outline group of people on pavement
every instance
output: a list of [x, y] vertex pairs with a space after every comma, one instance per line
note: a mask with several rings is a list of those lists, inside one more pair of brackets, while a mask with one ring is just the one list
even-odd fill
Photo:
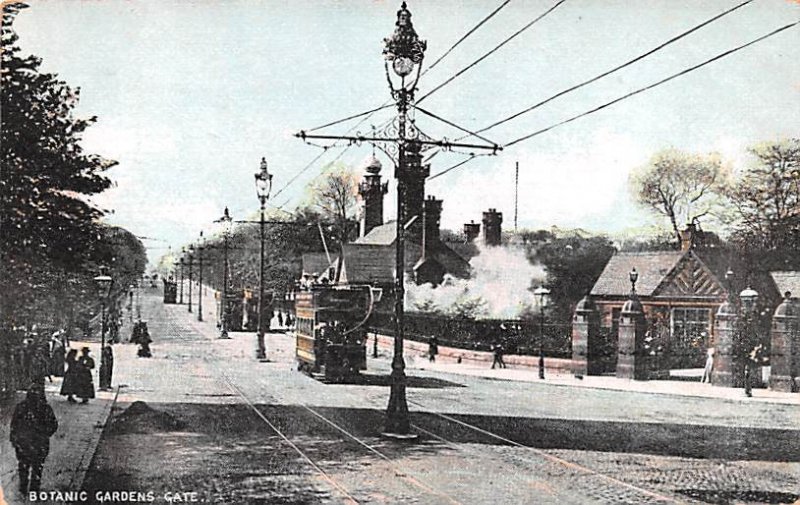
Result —
[[80, 357], [76, 349], [70, 349], [66, 357], [66, 363], [67, 367], [61, 387], [60, 394], [67, 397], [67, 401], [71, 403], [76, 403], [75, 395], [81, 399], [81, 403], [86, 403], [91, 399], [95, 397], [94, 386], [92, 376], [92, 371], [95, 367], [94, 359], [90, 355], [90, 349], [87, 347], [82, 347]]

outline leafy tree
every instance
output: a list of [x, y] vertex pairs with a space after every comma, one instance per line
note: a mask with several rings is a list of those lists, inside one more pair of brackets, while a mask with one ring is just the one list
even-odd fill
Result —
[[42, 293], [59, 286], [64, 277], [84, 272], [89, 265], [97, 262], [98, 243], [104, 237], [98, 220], [103, 211], [91, 204], [87, 197], [105, 190], [112, 182], [102, 173], [116, 163], [95, 155], [85, 153], [80, 144], [82, 133], [96, 120], [76, 118], [73, 113], [78, 101], [79, 90], [70, 87], [55, 75], [40, 72], [41, 59], [34, 56], [21, 56], [12, 24], [19, 11], [28, 6], [22, 3], [3, 5], [0, 99], [3, 115], [0, 137], [0, 157], [3, 169], [0, 184], [0, 284], [3, 294], [0, 304], [3, 319], [9, 322], [31, 300], [43, 300]]
[[570, 322], [574, 305], [589, 292], [611, 257], [614, 253], [615, 249], [610, 240], [605, 236], [587, 237], [572, 236], [570, 237], [554, 238], [538, 247], [534, 259], [542, 263], [547, 274], [547, 284], [552, 302], [550, 312], [555, 322]]
[[720, 197], [729, 178], [727, 169], [723, 165], [719, 156], [715, 154], [702, 155], [688, 154], [670, 149], [658, 153], [652, 157], [648, 164], [633, 172], [629, 181], [637, 202], [668, 218], [678, 245], [680, 245], [680, 228], [686, 223], [695, 223], [707, 215], [714, 214], [721, 201]]
[[800, 248], [800, 139], [795, 138], [759, 144], [749, 150], [756, 162], [740, 176], [728, 193], [730, 201], [736, 210], [738, 219], [734, 224], [734, 239], [739, 243], [753, 249], [775, 252], [783, 251], [794, 256]]

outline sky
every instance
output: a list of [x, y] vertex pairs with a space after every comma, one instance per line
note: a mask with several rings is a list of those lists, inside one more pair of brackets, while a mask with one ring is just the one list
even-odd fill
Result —
[[[307, 186], [335, 159], [360, 170], [373, 149], [368, 144], [332, 148], [297, 176], [322, 150], [291, 135], [384, 104], [390, 99], [382, 58], [383, 38], [391, 34], [400, 2], [380, 0], [137, 0], [33, 0], [15, 22], [22, 51], [43, 57], [43, 68], [82, 90], [77, 115], [99, 119], [84, 135], [85, 150], [120, 162], [108, 172], [116, 185], [93, 200], [110, 211], [105, 220], [142, 236], [151, 260], [215, 230], [213, 222], [228, 205], [235, 220], [252, 218], [259, 208], [253, 178], [264, 156], [275, 179], [270, 204], [290, 212], [307, 200]], [[504, 213], [504, 229], [514, 228], [514, 164], [520, 163], [518, 221], [520, 228], [578, 227], [598, 232], [633, 233], [667, 223], [634, 203], [627, 183], [629, 174], [661, 149], [674, 148], [692, 152], [718, 152], [736, 169], [748, 164], [747, 146], [796, 135], [800, 129], [800, 27], [795, 27], [657, 88], [503, 150], [496, 156], [481, 157], [427, 183], [426, 192], [444, 200], [442, 226], [456, 230], [491, 207]], [[626, 61], [740, 2], [724, 0], [567, 0], [547, 16], [419, 105], [470, 130], [481, 128]], [[648, 58], [483, 134], [501, 145], [650, 84], [800, 19], [798, 0], [756, 0]], [[552, 6], [556, 0], [513, 0], [420, 79], [418, 97], [445, 81]], [[425, 66], [433, 62], [502, 1], [410, 0], [408, 4], [417, 34], [427, 42]], [[460, 131], [417, 112], [416, 125], [431, 137], [457, 139]], [[463, 153], [441, 152], [430, 160], [433, 174], [466, 159]], [[385, 219], [393, 219], [394, 184], [391, 160], [377, 150], [390, 184]], [[391, 119], [393, 111], [386, 108], [351, 131], [365, 133]], [[320, 131], [341, 136], [359, 121], [355, 119]]]

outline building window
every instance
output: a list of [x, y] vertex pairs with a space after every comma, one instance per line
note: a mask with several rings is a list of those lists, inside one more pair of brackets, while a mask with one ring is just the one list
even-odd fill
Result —
[[671, 353], [678, 363], [683, 366], [702, 366], [703, 357], [710, 332], [710, 310], [706, 308], [673, 308], [671, 315]]

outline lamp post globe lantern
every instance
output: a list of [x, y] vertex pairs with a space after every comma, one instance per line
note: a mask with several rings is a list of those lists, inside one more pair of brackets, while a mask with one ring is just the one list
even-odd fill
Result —
[[257, 194], [260, 204], [260, 252], [259, 275], [258, 317], [257, 332], [257, 336], [256, 359], [263, 362], [267, 361], [265, 338], [265, 332], [268, 331], [269, 322], [269, 318], [265, 319], [264, 311], [265, 285], [265, 206], [271, 191], [273, 175], [269, 173], [266, 159], [262, 157], [259, 171], [254, 174]]
[[636, 293], [635, 286], [639, 275], [635, 267], [633, 267], [631, 271], [629, 273], [629, 279], [631, 283], [631, 293], [634, 294]]
[[539, 359], [538, 363], [539, 379], [545, 379], [544, 354], [543, 350], [544, 332], [544, 311], [551, 291], [543, 286], [541, 286], [534, 291], [534, 296], [538, 297], [538, 303], [540, 311], [540, 328], [539, 351]]
[[226, 206], [222, 217], [217, 220], [221, 225], [223, 237], [223, 275], [222, 284], [221, 317], [221, 332], [219, 338], [225, 339], [229, 338], [228, 332], [229, 316], [230, 309], [228, 302], [228, 279], [229, 275], [228, 268], [228, 247], [230, 234], [233, 226], [233, 221], [230, 215], [228, 207]]
[[757, 302], [759, 298], [759, 293], [755, 290], [748, 286], [748, 287], [740, 292], [739, 297], [742, 303], [742, 307], [745, 312], [749, 313], [754, 311], [756, 307]]
[[188, 312], [192, 313], [192, 294], [193, 272], [193, 263], [195, 251], [194, 245], [190, 244], [187, 250], [188, 264], [189, 269], [188, 298]]
[[93, 278], [93, 280], [97, 288], [101, 304], [101, 342], [100, 365], [98, 372], [98, 382], [101, 390], [109, 389], [111, 384], [106, 384], [106, 371], [108, 364], [105, 359], [105, 352], [106, 342], [105, 337], [106, 333], [105, 314], [106, 302], [110, 292], [110, 288], [113, 281], [111, 277], [105, 274], [101, 274]]

